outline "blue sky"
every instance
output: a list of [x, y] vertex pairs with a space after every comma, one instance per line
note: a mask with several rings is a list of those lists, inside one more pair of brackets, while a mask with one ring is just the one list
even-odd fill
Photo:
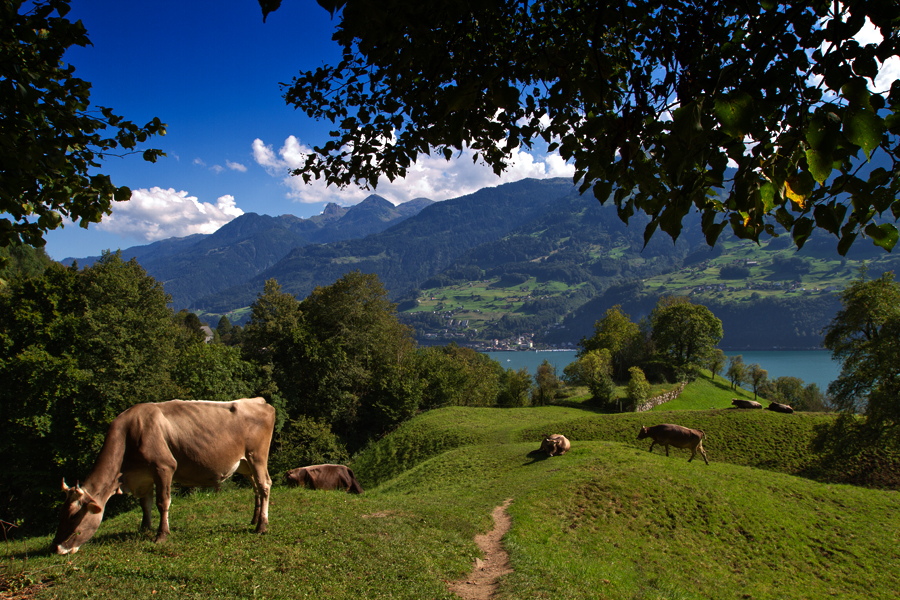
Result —
[[[347, 206], [360, 202], [372, 192], [355, 188], [341, 190], [318, 184], [307, 186], [287, 172], [299, 164], [304, 150], [326, 141], [330, 123], [314, 121], [283, 103], [279, 82], [289, 83], [297, 73], [340, 61], [340, 50], [331, 40], [335, 22], [314, 0], [288, 0], [263, 23], [257, 0], [189, 0], [171, 1], [73, 0], [68, 19], [83, 21], [94, 45], [70, 50], [64, 59], [76, 67], [76, 76], [93, 84], [91, 100], [141, 125], [156, 117], [167, 123], [168, 135], [152, 139], [146, 147], [162, 148], [169, 155], [153, 165], [136, 156], [107, 159], [101, 171], [110, 175], [115, 184], [129, 186], [134, 193], [130, 202], [114, 203], [113, 214], [86, 230], [73, 224], [47, 234], [47, 251], [53, 259], [98, 255], [102, 250], [123, 248], [196, 233], [210, 233], [244, 212], [309, 217], [321, 212], [329, 201]], [[376, 193], [397, 204], [420, 196], [441, 201], [526, 177], [572, 176], [574, 170], [556, 155], [516, 153], [508, 171], [500, 179], [465, 152], [448, 163], [439, 157], [421, 157], [404, 180], [380, 185]], [[900, 59], [893, 57], [883, 66], [874, 86], [880, 91], [900, 76]], [[862, 44], [880, 40], [880, 34], [870, 25], [856, 37]]]
[[[321, 212], [328, 201], [350, 206], [364, 199], [371, 191], [306, 186], [286, 173], [296, 163], [303, 149], [326, 142], [329, 123], [318, 123], [284, 103], [278, 83], [289, 82], [297, 73], [340, 61], [339, 47], [330, 40], [335, 25], [329, 14], [312, 0], [288, 0], [264, 22], [256, 0], [196, 0], [137, 2], [114, 0], [73, 0], [69, 20], [82, 19], [94, 46], [71, 49], [64, 59], [76, 67], [76, 76], [92, 83], [92, 104], [111, 107], [119, 114], [142, 125], [156, 116], [168, 125], [167, 136], [152, 139], [146, 146], [161, 148], [169, 155], [153, 165], [136, 156], [107, 159], [102, 170], [117, 184], [132, 188], [132, 201], [114, 204], [112, 216], [86, 230], [74, 224], [48, 234], [46, 250], [53, 259], [96, 255], [105, 249], [125, 248], [192, 233], [210, 233], [239, 214], [250, 212], [272, 215], [293, 214], [305, 218]], [[464, 155], [448, 163], [441, 158], [423, 159], [407, 180], [379, 187], [377, 193], [396, 203], [419, 197], [443, 200], [525, 177], [570, 176], [573, 172], [556, 157], [522, 155], [502, 180]]]

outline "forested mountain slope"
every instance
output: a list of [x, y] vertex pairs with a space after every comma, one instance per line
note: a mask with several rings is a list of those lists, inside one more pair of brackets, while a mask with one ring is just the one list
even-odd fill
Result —
[[[242, 214], [210, 235], [197, 234], [183, 238], [175, 238], [122, 250], [123, 259], [136, 258], [151, 276], [164, 283], [166, 292], [171, 295], [175, 309], [192, 307], [197, 299], [245, 282], [262, 271], [274, 265], [294, 248], [314, 243], [325, 243], [361, 237], [379, 232], [414, 215], [433, 202], [427, 199], [417, 199], [396, 207], [380, 196], [372, 195], [349, 209], [330, 203], [321, 214], [305, 219], [290, 215], [275, 217], [253, 213]], [[100, 257], [77, 258], [79, 266], [88, 266]], [[63, 264], [70, 264], [76, 259], [66, 259]]]
[[331, 284], [347, 272], [356, 270], [377, 275], [394, 298], [416, 287], [473, 247], [496, 240], [538, 216], [554, 210], [556, 201], [575, 192], [569, 179], [544, 180], [525, 180], [482, 190], [470, 195], [429, 205], [416, 215], [378, 234], [324, 245], [311, 245], [297, 248], [275, 265], [243, 284], [203, 298], [195, 303], [195, 308], [209, 312], [224, 312], [250, 304], [262, 289], [264, 281], [271, 278], [277, 279], [285, 291], [303, 298], [317, 286]]
[[798, 252], [787, 236], [763, 240], [758, 244], [737, 239], [726, 230], [711, 249], [700, 234], [696, 215], [689, 216], [677, 244], [661, 232], [643, 247], [641, 214], [633, 217], [628, 228], [618, 219], [614, 208], [572, 195], [560, 200], [552, 211], [538, 217], [500, 239], [469, 250], [441, 272], [400, 298], [401, 319], [415, 327], [420, 340], [441, 343], [449, 341], [490, 344], [497, 339], [502, 347], [529, 342], [553, 346], [572, 344], [592, 334], [594, 322], [616, 303], [636, 322], [649, 313], [662, 295], [682, 295], [709, 307], [724, 325], [723, 349], [818, 348], [823, 330], [840, 307], [837, 292], [856, 276], [864, 264], [872, 277], [900, 267], [900, 259], [871, 246], [854, 247], [845, 258], [836, 254], [834, 237], [819, 233], [810, 238], [802, 250]]

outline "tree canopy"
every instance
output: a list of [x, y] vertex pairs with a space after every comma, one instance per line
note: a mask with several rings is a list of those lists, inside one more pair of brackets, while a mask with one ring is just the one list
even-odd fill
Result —
[[119, 254], [105, 253], [95, 264], [82, 270], [53, 263], [40, 275], [15, 277], [0, 296], [0, 445], [0, 451], [6, 459], [0, 474], [0, 518], [9, 522], [25, 516], [39, 517], [28, 523], [33, 529], [58, 501], [60, 474], [86, 473], [103, 442], [109, 424], [116, 415], [136, 403], [174, 398], [177, 388], [169, 373], [177, 355], [178, 328], [167, 305], [169, 299], [162, 287], [133, 259], [125, 263]]
[[699, 365], [711, 356], [723, 335], [722, 323], [706, 306], [692, 303], [684, 297], [667, 296], [660, 299], [649, 317], [652, 327], [652, 339], [656, 346], [657, 353], [669, 360], [676, 369], [684, 369], [692, 365]]
[[840, 376], [828, 386], [828, 390], [838, 408], [850, 413], [865, 413], [869, 424], [875, 430], [897, 430], [900, 423], [900, 373], [897, 366], [900, 362], [900, 284], [894, 281], [893, 272], [887, 272], [877, 279], [868, 279], [865, 271], [841, 293], [843, 308], [838, 312], [827, 329], [823, 345], [832, 351], [832, 357], [843, 362]]
[[[575, 183], [604, 203], [611, 199], [625, 223], [638, 210], [651, 216], [644, 232], [645, 244], [658, 229], [677, 239], [690, 211], [700, 212], [707, 242], [712, 245], [726, 226], [744, 240], [787, 232], [799, 248], [817, 227], [838, 237], [837, 250], [844, 255], [860, 234], [889, 251], [897, 243], [900, 211], [900, 81], [881, 91], [874, 88], [881, 64], [900, 53], [900, 5], [892, 0], [761, 2], [678, 0], [534, 0], [465, 0], [432, 4], [401, 0], [374, 3], [357, 0], [316, 0], [339, 19], [332, 39], [344, 49], [341, 62], [301, 73], [283, 88], [285, 101], [312, 117], [334, 123], [330, 141], [315, 147], [294, 175], [342, 186], [353, 183], [375, 187], [382, 178], [402, 178], [420, 155], [436, 153], [449, 159], [466, 148], [498, 174], [508, 168], [515, 149], [543, 141], [575, 167]], [[882, 41], [864, 44], [855, 39], [869, 22], [880, 30]], [[280, 0], [258, 0], [265, 16], [280, 5]]]
[[611, 370], [609, 374], [620, 380], [624, 380], [630, 366], [634, 364], [636, 356], [640, 352], [641, 334], [639, 326], [631, 321], [629, 316], [622, 311], [621, 305], [617, 304], [607, 310], [604, 316], [595, 322], [594, 329], [594, 335], [590, 338], [583, 338], [580, 343], [581, 350], [579, 356], [588, 354], [593, 351], [604, 349], [608, 350]]
[[[4, 33], [0, 42], [0, 211], [11, 218], [0, 218], [0, 247], [16, 240], [39, 248], [45, 244], [44, 234], [62, 225], [64, 217], [85, 227], [111, 213], [111, 202], [130, 200], [131, 192], [128, 187], [114, 185], [108, 176], [95, 171], [106, 156], [135, 152], [138, 145], [154, 135], [166, 135], [166, 125], [156, 118], [142, 127], [115, 114], [111, 108], [90, 105], [90, 83], [73, 76], [75, 67], [62, 61], [67, 48], [91, 44], [82, 21], [72, 22], [65, 18], [69, 10], [69, 0], [39, 0], [23, 13], [23, 0], [6, 0], [0, 4], [0, 25]], [[152, 163], [165, 154], [159, 149], [145, 149], [141, 155]]]

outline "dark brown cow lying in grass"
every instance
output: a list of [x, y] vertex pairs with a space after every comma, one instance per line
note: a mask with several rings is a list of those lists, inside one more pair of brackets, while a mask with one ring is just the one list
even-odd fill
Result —
[[754, 401], [738, 399], [732, 399], [732, 403], [736, 408], [745, 409], [761, 409], [762, 405], [758, 402]]
[[781, 413], [792, 414], [794, 411], [790, 405], [772, 402], [767, 408], [768, 410]]
[[691, 429], [676, 424], [662, 424], [649, 427], [642, 426], [637, 439], [652, 438], [650, 453], [656, 443], [665, 446], [666, 456], [669, 456], [669, 446], [690, 449], [692, 454], [688, 461], [692, 461], [698, 449], [707, 465], [709, 464], [706, 453], [702, 445], [702, 441], [705, 436], [703, 431]]
[[168, 516], [173, 482], [189, 487], [214, 487], [237, 472], [251, 479], [255, 496], [255, 507], [251, 524], [256, 524], [258, 534], [267, 531], [269, 495], [271, 481], [267, 469], [267, 459], [276, 416], [275, 409], [261, 397], [225, 402], [172, 400], [166, 402], [137, 404], [124, 411], [112, 421], [96, 463], [83, 485], [69, 486], [61, 482], [66, 498], [60, 510], [60, 523], [51, 547], [58, 554], [74, 553], [93, 536], [101, 523], [108, 499], [115, 493], [129, 492], [138, 498], [143, 511], [142, 529], [150, 529], [154, 491], [160, 522], [155, 541], [164, 542], [169, 534]]
[[540, 450], [550, 456], [561, 455], [568, 451], [571, 446], [569, 440], [564, 436], [560, 434], [554, 434], [552, 435], [546, 435], [541, 445]]
[[316, 490], [339, 490], [357, 494], [363, 493], [363, 489], [356, 479], [352, 470], [344, 465], [326, 464], [296, 468], [285, 474], [284, 480], [287, 485], [293, 487], [301, 486]]

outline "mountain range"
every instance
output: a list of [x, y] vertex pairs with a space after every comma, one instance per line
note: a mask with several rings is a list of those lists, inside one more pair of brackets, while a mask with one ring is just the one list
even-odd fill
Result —
[[[580, 195], [570, 179], [522, 180], [486, 189], [459, 198], [438, 202], [420, 198], [397, 207], [375, 194], [350, 209], [331, 204], [319, 215], [305, 220], [294, 216], [241, 215], [213, 234], [166, 240], [121, 251], [124, 259], [136, 258], [150, 275], [163, 283], [175, 310], [186, 309], [212, 318], [226, 314], [237, 323], [270, 278], [278, 281], [283, 291], [305, 298], [316, 286], [329, 285], [349, 271], [375, 272], [401, 311], [401, 318], [423, 336], [465, 337], [467, 341], [501, 338], [529, 331], [545, 343], [573, 343], [590, 334], [595, 320], [614, 304], [621, 304], [635, 320], [647, 314], [661, 294], [687, 293], [726, 319], [730, 347], [814, 347], [838, 305], [835, 296], [797, 297], [782, 293], [781, 281], [800, 282], [804, 269], [816, 271], [816, 281], [840, 276], [845, 283], [855, 267], [836, 256], [834, 239], [816, 233], [799, 254], [793, 251], [786, 235], [757, 245], [732, 238], [726, 229], [714, 248], [707, 247], [697, 214], [687, 215], [677, 244], [660, 232], [645, 246], [642, 237], [648, 218], [639, 212], [625, 226], [611, 202], [604, 206], [591, 197]], [[752, 265], [740, 285], [725, 281], [720, 269], [730, 263]], [[846, 259], [888, 256], [876, 248], [859, 243]], [[77, 259], [81, 266], [97, 258]]]
[[[418, 198], [397, 206], [377, 195], [372, 195], [350, 209], [330, 202], [321, 214], [305, 219], [290, 215], [275, 217], [253, 213], [246, 213], [234, 219], [212, 234], [196, 234], [180, 238], [173, 238], [122, 250], [123, 260], [135, 258], [153, 277], [162, 282], [176, 310], [183, 308], [193, 309], [200, 299], [241, 284], [274, 266], [295, 248], [316, 244], [328, 244], [378, 233], [417, 214], [434, 201]], [[61, 262], [68, 265], [77, 262], [81, 266], [91, 265], [99, 256], [82, 258], [68, 258]]]

